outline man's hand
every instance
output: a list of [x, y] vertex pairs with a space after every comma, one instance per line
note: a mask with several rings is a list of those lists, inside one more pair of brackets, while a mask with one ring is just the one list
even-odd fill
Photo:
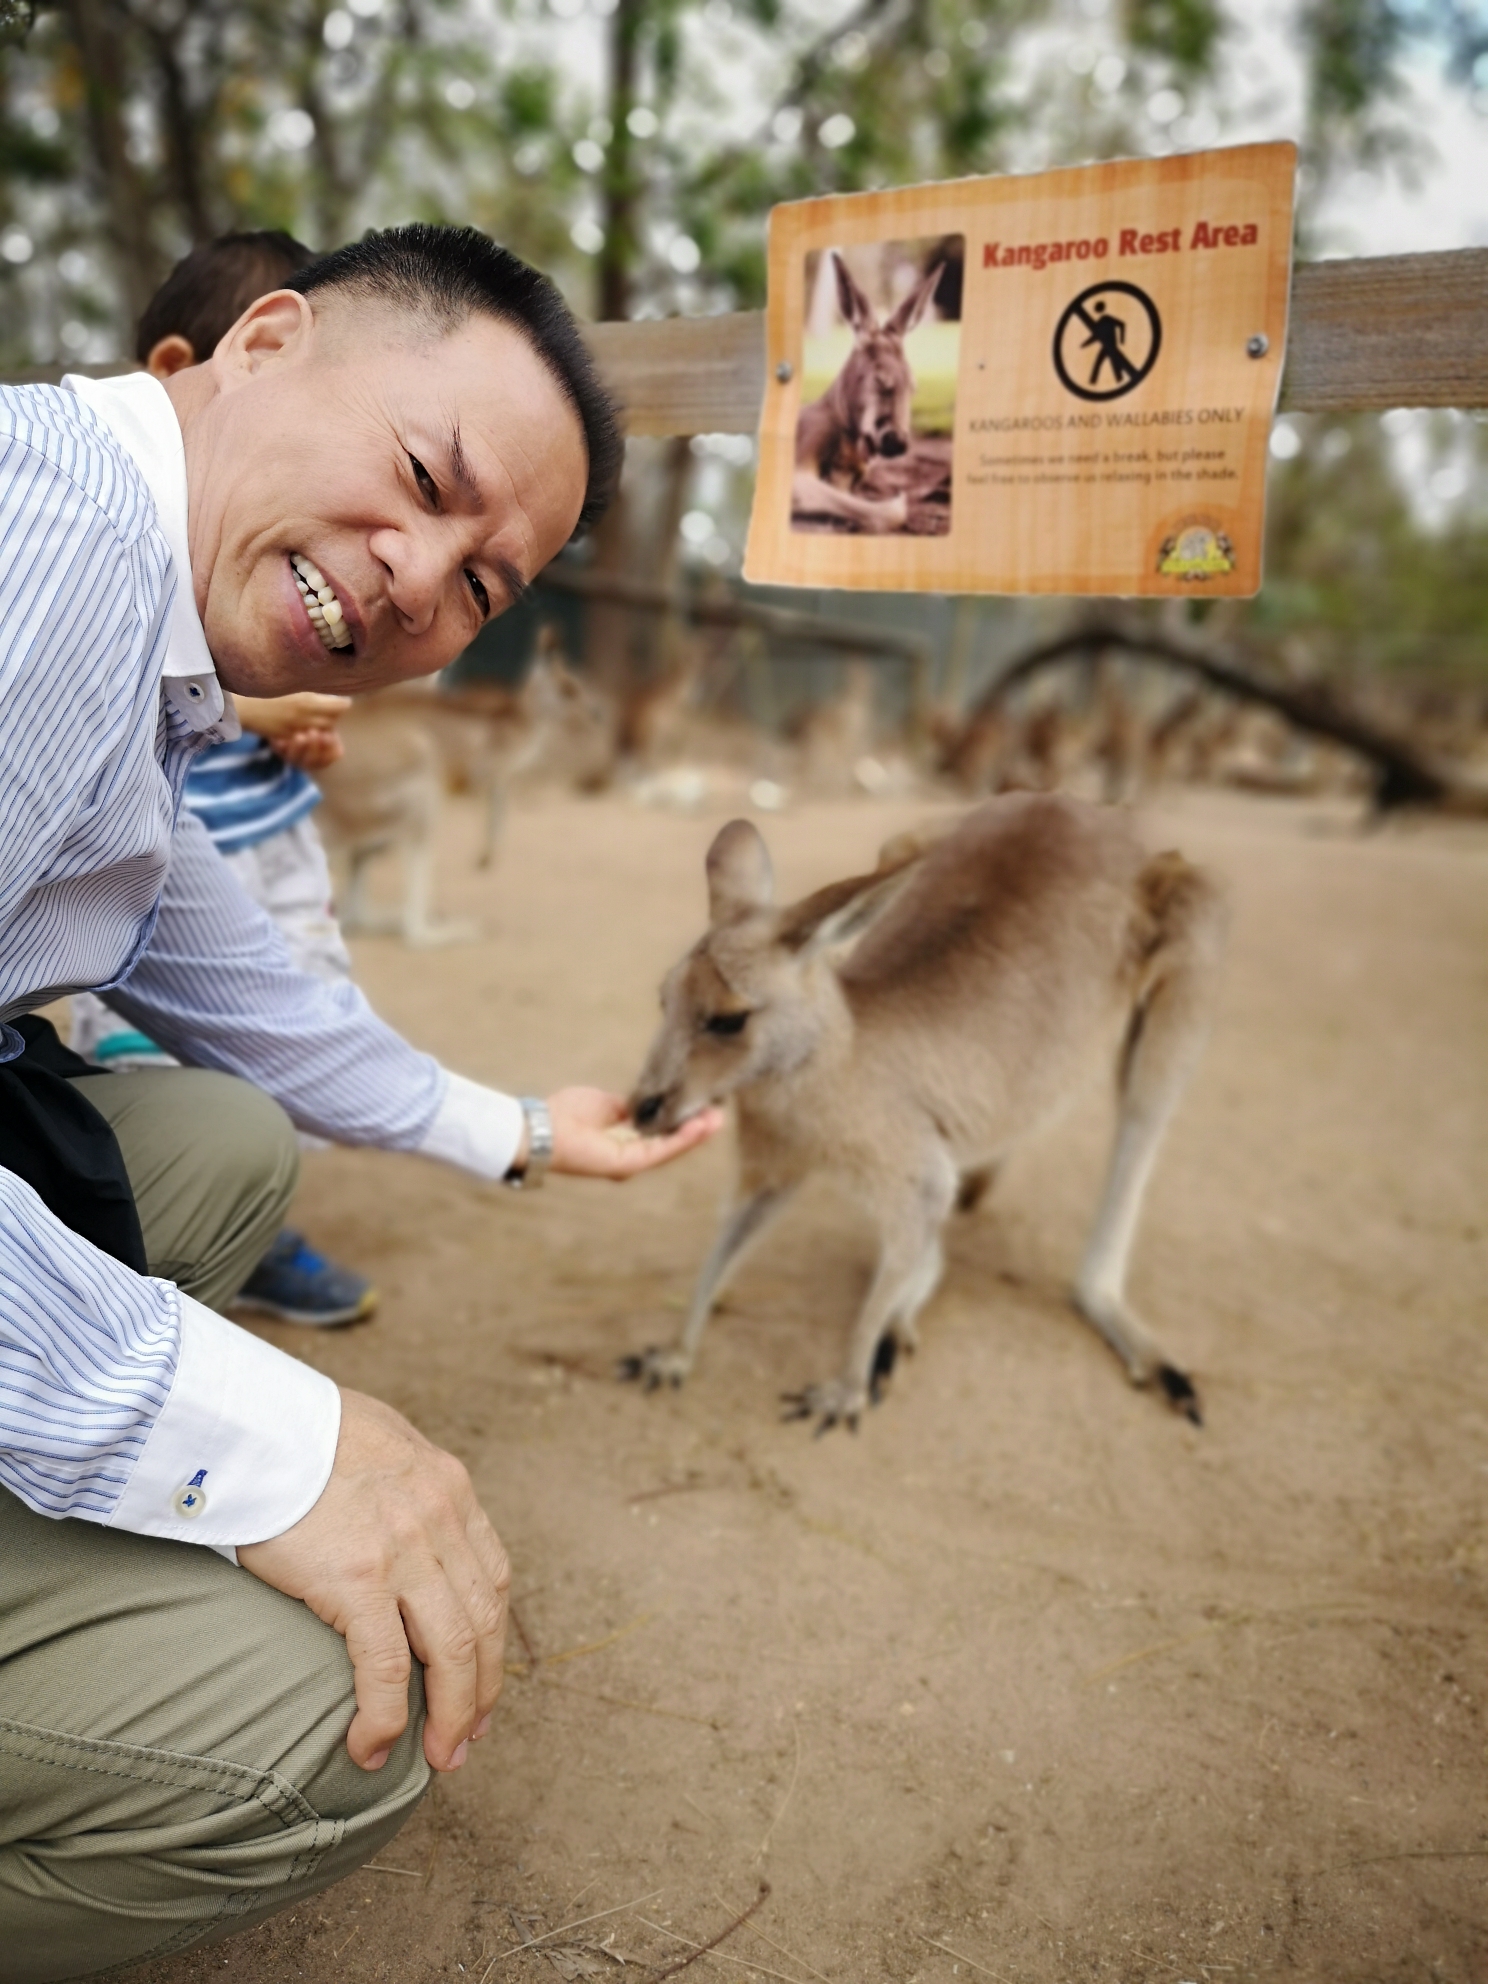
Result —
[[554, 1149], [550, 1167], [556, 1172], [621, 1181], [667, 1163], [706, 1142], [724, 1126], [724, 1112], [716, 1107], [702, 1111], [669, 1136], [642, 1138], [631, 1125], [625, 1099], [596, 1088], [572, 1087], [558, 1091], [547, 1099], [553, 1127]]
[[343, 755], [344, 745], [335, 725], [351, 706], [350, 698], [305, 691], [277, 698], [233, 697], [243, 728], [263, 737], [284, 760], [309, 773], [327, 767]]
[[407, 1723], [411, 1648], [424, 1665], [427, 1706], [423, 1751], [433, 1769], [454, 1770], [464, 1762], [468, 1741], [485, 1735], [502, 1682], [509, 1566], [505, 1551], [478, 1503], [463, 1465], [428, 1441], [392, 1408], [366, 1395], [343, 1389], [341, 1425], [332, 1474], [315, 1507], [280, 1537], [238, 1549], [239, 1563], [267, 1583], [296, 1597], [344, 1637], [354, 1670], [357, 1711], [346, 1737], [349, 1754], [363, 1769], [378, 1770]]

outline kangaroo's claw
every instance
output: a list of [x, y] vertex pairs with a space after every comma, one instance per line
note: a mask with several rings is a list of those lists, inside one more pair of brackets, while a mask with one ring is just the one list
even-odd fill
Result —
[[678, 1389], [689, 1372], [689, 1361], [680, 1350], [652, 1346], [642, 1353], [623, 1357], [616, 1362], [616, 1377], [623, 1382], [639, 1382], [648, 1393], [659, 1389], [664, 1383]]
[[857, 1432], [861, 1413], [870, 1401], [864, 1386], [839, 1379], [806, 1387], [801, 1392], [780, 1394], [786, 1409], [781, 1418], [788, 1421], [819, 1418], [814, 1437], [818, 1438], [837, 1425], [845, 1423], [852, 1432]]
[[876, 1407], [882, 1400], [885, 1382], [891, 1375], [895, 1365], [899, 1347], [898, 1340], [892, 1332], [888, 1332], [880, 1340], [876, 1349], [869, 1380], [869, 1402]]
[[1184, 1372], [1172, 1365], [1164, 1363], [1159, 1365], [1155, 1375], [1162, 1390], [1170, 1404], [1194, 1425], [1202, 1428], [1203, 1420], [1199, 1396], [1192, 1382]]

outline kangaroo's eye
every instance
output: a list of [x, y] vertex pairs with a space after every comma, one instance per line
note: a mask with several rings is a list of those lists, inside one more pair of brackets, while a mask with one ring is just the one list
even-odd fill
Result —
[[738, 1036], [742, 1033], [750, 1016], [747, 1011], [715, 1013], [702, 1021], [702, 1031], [715, 1036], [728, 1037]]

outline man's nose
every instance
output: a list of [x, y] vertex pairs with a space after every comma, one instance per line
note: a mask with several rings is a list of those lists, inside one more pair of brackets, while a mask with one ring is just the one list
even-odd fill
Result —
[[450, 580], [450, 563], [446, 548], [404, 529], [375, 533], [369, 547], [388, 574], [387, 596], [404, 632], [415, 637], [426, 633], [432, 625]]

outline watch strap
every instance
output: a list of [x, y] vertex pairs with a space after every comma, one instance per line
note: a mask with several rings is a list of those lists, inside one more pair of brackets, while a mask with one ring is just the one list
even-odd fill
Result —
[[504, 1182], [515, 1189], [536, 1189], [542, 1184], [552, 1159], [554, 1145], [551, 1115], [546, 1101], [541, 1098], [525, 1096], [518, 1098], [526, 1122], [527, 1134], [527, 1151], [519, 1163], [515, 1164], [505, 1173]]

